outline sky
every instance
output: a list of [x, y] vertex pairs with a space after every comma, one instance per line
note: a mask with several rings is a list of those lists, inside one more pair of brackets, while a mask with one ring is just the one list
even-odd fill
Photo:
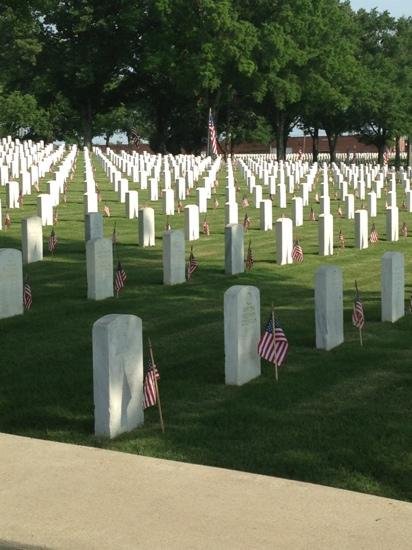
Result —
[[412, 16], [412, 0], [350, 0], [353, 9], [357, 10], [361, 8], [368, 10], [372, 9], [376, 7], [380, 11], [388, 11], [391, 15], [395, 17], [408, 16]]

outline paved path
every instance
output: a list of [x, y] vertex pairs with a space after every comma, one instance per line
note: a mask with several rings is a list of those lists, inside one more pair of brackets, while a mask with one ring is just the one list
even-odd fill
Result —
[[255, 549], [332, 550], [337, 549], [412, 550], [412, 504], [309, 484], [215, 468], [154, 459], [121, 453], [0, 434], [0, 548], [96, 549], [103, 550], [144, 548], [151, 549]]

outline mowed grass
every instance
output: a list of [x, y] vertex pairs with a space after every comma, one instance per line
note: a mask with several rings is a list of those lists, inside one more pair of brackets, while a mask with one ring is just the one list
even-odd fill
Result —
[[[406, 298], [412, 293], [410, 262], [412, 237], [392, 244], [385, 241], [385, 197], [380, 200], [376, 225], [382, 241], [365, 251], [354, 250], [354, 221], [335, 219], [335, 243], [340, 226], [346, 238], [346, 248], [328, 259], [319, 257], [317, 247], [318, 223], [308, 221], [309, 208], [305, 208], [305, 223], [297, 232], [306, 255], [303, 265], [279, 266], [275, 263], [275, 233], [259, 231], [259, 211], [251, 205], [247, 210], [253, 222], [244, 244], [251, 238], [255, 262], [252, 272], [233, 277], [224, 275], [224, 169], [219, 173], [218, 208], [208, 211], [211, 235], [194, 243], [194, 253], [200, 264], [191, 282], [173, 287], [162, 286], [162, 234], [166, 220], [162, 212], [162, 202], [150, 203], [147, 191], [139, 191], [140, 206], [149, 205], [156, 209], [156, 248], [144, 249], [137, 246], [137, 220], [125, 220], [124, 210], [95, 157], [93, 161], [104, 204], [109, 204], [113, 216], [104, 220], [105, 236], [110, 237], [116, 221], [119, 256], [127, 273], [127, 284], [120, 297], [97, 302], [87, 300], [83, 210], [83, 158], [80, 154], [74, 179], [69, 185], [68, 202], [59, 206], [58, 251], [54, 258], [46, 251], [50, 228], [44, 228], [45, 260], [25, 267], [32, 284], [33, 308], [22, 316], [1, 320], [0, 430], [14, 434], [101, 447], [145, 455], [247, 471], [318, 483], [412, 501], [412, 415], [411, 314], [394, 324], [380, 322], [380, 258], [386, 250], [405, 252]], [[112, 313], [129, 313], [142, 317], [145, 342], [150, 335], [161, 376], [160, 386], [166, 432], [161, 434], [156, 407], [145, 411], [145, 426], [111, 441], [93, 436], [92, 324], [103, 315]], [[224, 385], [223, 292], [235, 284], [256, 285], [261, 291], [262, 327], [269, 315], [272, 301], [290, 344], [289, 356], [276, 384], [272, 366], [262, 361], [262, 377], [239, 388]], [[314, 297], [314, 274], [321, 264], [338, 265], [344, 270], [345, 343], [329, 352], [315, 350]], [[36, 213], [35, 196], [26, 197], [23, 209], [11, 211], [12, 227], [0, 233], [0, 247], [20, 248], [20, 219]], [[363, 349], [359, 346], [358, 332], [350, 325], [355, 278], [364, 301], [366, 320]], [[170, 217], [171, 228], [183, 228], [184, 214]], [[246, 192], [245, 183], [237, 170], [236, 179], [241, 188], [238, 203]], [[400, 224], [405, 220], [412, 228], [412, 215], [400, 212]], [[338, 204], [331, 189], [332, 209], [336, 214]], [[5, 189], [0, 188], [4, 217]], [[284, 214], [291, 215], [291, 196]], [[196, 201], [194, 191], [184, 204]], [[274, 220], [282, 213], [274, 206]], [[246, 211], [239, 207], [239, 222]], [[40, 187], [44, 193], [46, 176]], [[399, 190], [398, 205], [403, 201]], [[145, 344], [145, 361], [149, 353]]]

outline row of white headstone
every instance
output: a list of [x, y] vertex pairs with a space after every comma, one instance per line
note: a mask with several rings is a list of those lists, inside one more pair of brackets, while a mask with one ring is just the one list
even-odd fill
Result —
[[[93, 324], [93, 369], [95, 416], [95, 435], [113, 438], [142, 424], [144, 420], [143, 405], [143, 356], [142, 319], [133, 315], [111, 315], [103, 317]], [[260, 290], [255, 286], [236, 285], [229, 288], [224, 294], [224, 329], [225, 383], [229, 385], [242, 385], [261, 375], [261, 362], [258, 352], [258, 344], [261, 334]], [[343, 284], [342, 271], [336, 266], [321, 266], [315, 274], [315, 307], [316, 345], [318, 349], [330, 350], [344, 342], [343, 321]], [[394, 322], [404, 315], [404, 257], [401, 253], [389, 252], [382, 257], [381, 296], [382, 321]]]

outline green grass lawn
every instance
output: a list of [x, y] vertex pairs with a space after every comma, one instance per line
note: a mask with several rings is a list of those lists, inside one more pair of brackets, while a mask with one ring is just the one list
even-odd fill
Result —
[[[150, 203], [147, 191], [139, 191], [139, 206], [150, 205], [156, 209], [156, 248], [144, 249], [137, 246], [137, 220], [126, 220], [122, 206], [95, 158], [96, 180], [101, 189], [103, 202], [110, 205], [112, 217], [104, 219], [104, 233], [109, 238], [116, 221], [120, 258], [127, 273], [127, 284], [120, 297], [97, 302], [87, 300], [83, 208], [83, 158], [80, 154], [74, 179], [69, 187], [68, 202], [60, 205], [56, 232], [59, 243], [55, 258], [46, 252], [50, 228], [44, 228], [45, 260], [25, 268], [31, 279], [34, 307], [22, 316], [1, 320], [0, 430], [4, 432], [247, 471], [318, 483], [412, 501], [412, 364], [412, 314], [393, 324], [380, 322], [380, 261], [385, 250], [405, 252], [406, 298], [412, 293], [412, 275], [409, 266], [412, 237], [392, 244], [384, 240], [365, 251], [354, 250], [354, 221], [335, 220], [335, 243], [340, 226], [346, 238], [346, 249], [327, 259], [317, 256], [317, 223], [307, 221], [297, 232], [305, 254], [303, 265], [276, 266], [274, 233], [259, 231], [259, 210], [247, 208], [253, 223], [249, 235], [256, 261], [252, 272], [238, 276], [224, 275], [224, 171], [220, 171], [219, 208], [208, 213], [211, 235], [194, 242], [194, 253], [200, 264], [191, 282], [173, 287], [162, 286], [162, 234], [165, 223], [161, 202]], [[150, 335], [161, 376], [160, 387], [166, 431], [162, 436], [155, 406], [145, 413], [145, 426], [111, 441], [93, 437], [92, 325], [99, 317], [111, 313], [129, 313], [142, 317], [145, 341]], [[289, 356], [276, 384], [272, 366], [262, 361], [262, 377], [242, 387], [224, 386], [223, 294], [233, 284], [257, 285], [261, 293], [262, 325], [268, 318], [272, 301], [290, 344]], [[340, 265], [344, 275], [345, 343], [331, 352], [315, 350], [314, 295], [314, 273], [321, 264]], [[20, 219], [36, 213], [35, 196], [26, 197], [23, 209], [11, 211], [12, 227], [0, 233], [0, 247], [20, 248]], [[357, 330], [350, 324], [355, 278], [364, 301], [366, 320], [364, 347], [360, 348]], [[384, 198], [380, 200], [376, 225], [381, 238], [385, 238]], [[184, 214], [169, 218], [172, 228], [183, 228]], [[412, 214], [400, 213], [400, 225], [405, 219], [412, 229]], [[239, 204], [247, 187], [236, 171], [241, 190]], [[0, 188], [4, 217], [5, 187]], [[336, 213], [339, 201], [331, 200], [332, 211]], [[291, 196], [285, 214], [291, 215]], [[239, 221], [243, 219], [245, 209], [239, 208]], [[196, 201], [194, 191], [186, 203]], [[274, 207], [274, 220], [282, 213]], [[305, 208], [305, 221], [310, 209]], [[398, 204], [403, 200], [399, 191]]]

